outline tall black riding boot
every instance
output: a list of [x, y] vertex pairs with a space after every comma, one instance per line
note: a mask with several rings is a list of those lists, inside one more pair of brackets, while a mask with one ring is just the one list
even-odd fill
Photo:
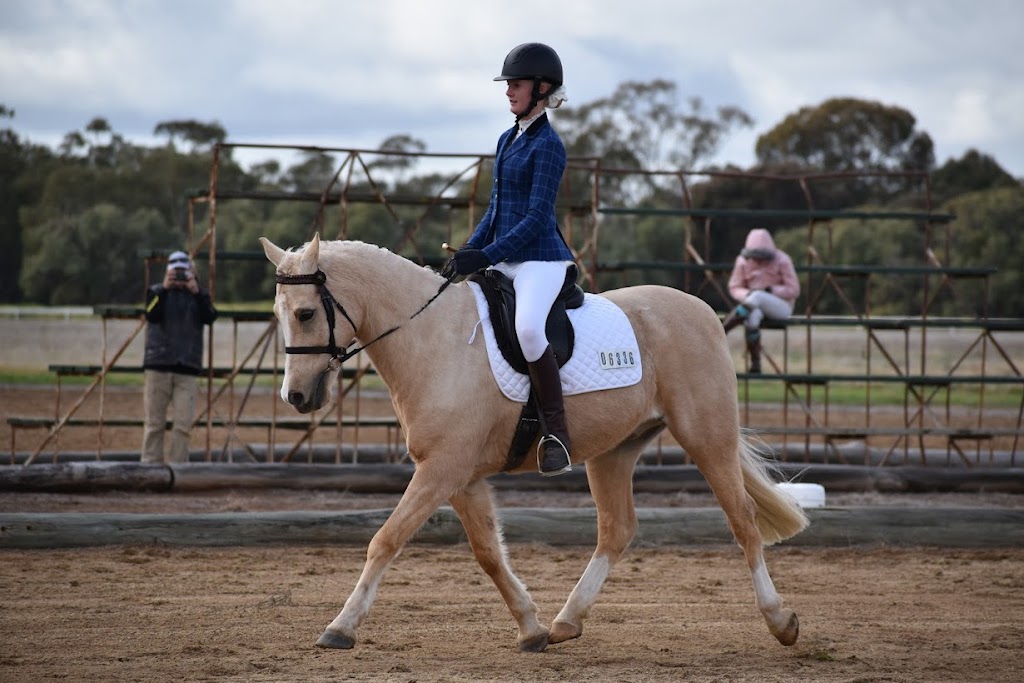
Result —
[[532, 386], [537, 402], [542, 434], [537, 453], [538, 467], [542, 476], [553, 476], [571, 471], [570, 444], [564, 416], [563, 399], [558, 366], [553, 350], [549, 346], [538, 360], [528, 364]]
[[750, 311], [744, 304], [740, 304], [731, 310], [723, 320], [723, 326], [726, 333], [746, 320], [750, 313]]
[[761, 335], [760, 330], [746, 330], [746, 343], [750, 361], [749, 369], [749, 373], [754, 374], [761, 374]]

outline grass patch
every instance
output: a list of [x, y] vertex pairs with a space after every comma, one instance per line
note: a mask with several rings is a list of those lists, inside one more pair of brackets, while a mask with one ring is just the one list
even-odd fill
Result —
[[[746, 382], [741, 380], [739, 384], [739, 399], [759, 403], [782, 403], [786, 397], [785, 386], [780, 382], [757, 380]], [[871, 405], [903, 405], [905, 399], [915, 406], [919, 400], [913, 395], [908, 395], [904, 384], [886, 382], [870, 385]], [[833, 405], [864, 405], [867, 399], [868, 386], [864, 383], [837, 382], [828, 387], [828, 400]], [[985, 385], [985, 407], [990, 408], [1018, 408], [1021, 403], [1021, 387], [1012, 385]], [[977, 407], [981, 388], [976, 384], [956, 384], [950, 388], [950, 405], [960, 407]], [[798, 386], [793, 390], [800, 399], [818, 405], [825, 402], [825, 386], [802, 387]], [[945, 404], [945, 388], [923, 387], [923, 395], [934, 405]], [[792, 391], [788, 396], [791, 402], [795, 400]]]
[[[0, 385], [54, 386], [57, 378], [55, 374], [46, 369], [0, 367]], [[142, 387], [144, 383], [144, 375], [140, 372], [113, 372], [108, 374], [105, 381], [108, 386]], [[61, 378], [61, 385], [65, 387], [84, 387], [90, 385], [96, 377], [89, 375], [66, 375]], [[386, 386], [379, 376], [367, 375], [362, 379], [361, 386], [363, 390], [386, 391]], [[256, 378], [253, 385], [260, 388], [277, 389], [284, 371], [275, 379], [271, 376], [261, 375]], [[240, 389], [248, 386], [252, 376], [243, 372], [234, 379], [235, 386]], [[214, 378], [214, 387], [218, 388], [227, 382], [222, 378]]]
[[821, 662], [829, 662], [836, 661], [836, 657], [832, 651], [825, 649], [819, 649], [807, 654], [808, 658]]
[[[15, 385], [26, 385], [53, 386], [56, 382], [56, 375], [47, 369], [1, 367], [0, 372], [0, 384]], [[139, 373], [110, 373], [106, 378], [107, 385], [114, 386], [143, 386], [143, 375]], [[61, 378], [62, 385], [69, 386], [88, 386], [95, 378], [91, 376], [66, 376]]]
[[273, 313], [273, 299], [270, 300], [264, 300], [248, 302], [227, 302], [217, 301], [216, 304], [218, 311], [263, 311]]
[[[747, 400], [756, 403], [782, 403], [786, 398], [784, 385], [780, 382], [757, 380], [746, 382], [741, 380], [739, 384], [739, 398], [741, 403]], [[46, 369], [0, 367], [0, 384], [50, 386], [56, 383], [56, 375]], [[863, 383], [835, 383], [829, 387], [828, 399], [833, 406], [861, 406], [865, 405], [868, 386]], [[1012, 385], [985, 385], [985, 408], [1019, 408], [1021, 401], [1021, 387]], [[903, 385], [896, 383], [879, 383], [871, 387], [871, 405], [903, 405], [906, 391]], [[950, 405], [960, 407], [974, 407], [978, 406], [979, 386], [975, 384], [958, 384], [951, 388]], [[109, 373], [106, 379], [107, 386], [142, 386], [145, 380], [141, 373], [115, 373]], [[88, 386], [93, 380], [93, 376], [63, 376], [60, 383], [65, 386]], [[362, 379], [363, 390], [387, 390], [379, 376], [371, 375]], [[816, 406], [825, 402], [825, 387], [811, 386], [809, 401]], [[940, 389], [932, 396], [934, 389], [925, 387], [925, 395], [935, 406], [945, 403], [944, 389]], [[259, 376], [254, 386], [275, 389], [278, 384], [271, 376]], [[237, 387], [247, 386], [251, 377], [243, 373], [234, 380]], [[801, 400], [808, 401], [807, 387], [794, 387], [796, 394]], [[917, 405], [917, 399], [910, 395], [910, 405]], [[217, 379], [214, 386], [220, 386], [224, 380]], [[789, 399], [792, 403], [795, 397], [790, 392]]]

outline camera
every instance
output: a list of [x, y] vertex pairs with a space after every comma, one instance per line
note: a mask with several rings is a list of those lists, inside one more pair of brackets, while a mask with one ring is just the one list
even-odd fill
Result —
[[174, 280], [184, 282], [188, 280], [188, 273], [186, 269], [177, 268], [174, 272]]

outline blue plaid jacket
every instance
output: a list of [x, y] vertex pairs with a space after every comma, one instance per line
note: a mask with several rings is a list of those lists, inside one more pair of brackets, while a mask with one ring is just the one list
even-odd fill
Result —
[[536, 261], [572, 261], [573, 257], [558, 228], [555, 211], [555, 201], [567, 160], [564, 145], [543, 114], [521, 135], [510, 144], [510, 140], [517, 130], [515, 125], [499, 138], [494, 166], [492, 192], [487, 210], [465, 246], [481, 249], [492, 263]]

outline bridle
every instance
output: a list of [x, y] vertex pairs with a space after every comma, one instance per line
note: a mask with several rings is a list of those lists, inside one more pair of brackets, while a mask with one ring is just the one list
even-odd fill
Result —
[[[311, 274], [287, 275], [276, 273], [275, 278], [277, 283], [284, 285], [316, 285], [324, 309], [328, 325], [328, 344], [319, 346], [285, 346], [285, 354], [325, 354], [330, 356], [327, 370], [331, 371], [340, 367], [343, 362], [353, 357], [371, 345], [400, 329], [399, 325], [392, 327], [365, 344], [350, 350], [345, 346], [337, 346], [334, 329], [336, 320], [335, 308], [339, 311], [352, 328], [354, 336], [357, 328], [351, 317], [326, 286], [326, 274], [318, 268], [316, 272]], [[422, 312], [451, 284], [454, 274], [442, 284], [435, 295], [428, 300], [420, 309], [409, 318], [411, 320]]]
[[276, 283], [284, 285], [312, 285], [316, 286], [324, 309], [328, 325], [328, 344], [319, 346], [285, 346], [285, 354], [326, 354], [330, 356], [329, 366], [340, 367], [340, 364], [359, 353], [368, 346], [396, 331], [398, 327], [392, 327], [367, 344], [349, 351], [347, 346], [338, 346], [335, 337], [335, 308], [339, 311], [353, 329], [353, 336], [357, 329], [350, 315], [331, 293], [326, 286], [326, 274], [318, 268], [317, 272], [310, 274], [290, 275], [276, 274]]

